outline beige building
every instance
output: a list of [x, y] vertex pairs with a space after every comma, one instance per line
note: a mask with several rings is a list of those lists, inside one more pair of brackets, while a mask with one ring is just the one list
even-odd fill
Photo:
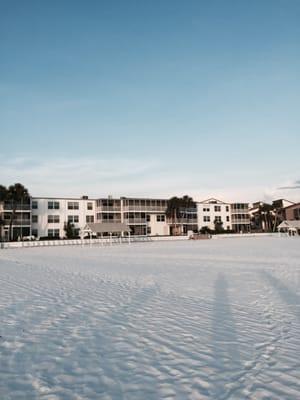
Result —
[[289, 205], [289, 206], [284, 208], [284, 216], [286, 220], [300, 220], [300, 203], [296, 203], [296, 204]]
[[231, 206], [231, 216], [232, 230], [237, 233], [243, 233], [250, 232], [250, 223], [249, 204], [247, 203], [232, 203]]

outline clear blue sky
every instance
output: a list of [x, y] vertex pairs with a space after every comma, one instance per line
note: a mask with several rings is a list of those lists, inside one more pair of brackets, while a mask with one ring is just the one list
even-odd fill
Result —
[[275, 196], [300, 198], [300, 190], [277, 191], [277, 187], [297, 185], [300, 174], [300, 0], [220, 1], [99, 1], [29, 1], [0, 0], [0, 183], [7, 184], [17, 181], [25, 183], [34, 195], [79, 195], [84, 193], [100, 196], [111, 194], [164, 196], [187, 193], [198, 199], [215, 195], [230, 200], [237, 198], [253, 200]]

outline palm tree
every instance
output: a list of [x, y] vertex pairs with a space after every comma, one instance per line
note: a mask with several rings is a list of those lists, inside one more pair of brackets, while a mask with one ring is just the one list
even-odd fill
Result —
[[176, 196], [169, 199], [166, 212], [166, 216], [171, 222], [173, 224], [175, 228], [175, 233], [177, 230], [177, 222], [180, 217], [182, 217], [182, 213], [184, 213], [186, 209], [188, 209], [194, 206], [195, 204], [193, 200], [190, 196], [186, 195], [181, 198], [176, 197]]
[[21, 207], [23, 206], [24, 202], [29, 202], [30, 198], [30, 195], [27, 189], [22, 184], [18, 183], [9, 186], [7, 190], [7, 194], [6, 199], [9, 203], [11, 207], [12, 212], [11, 212], [9, 224], [9, 237], [11, 241], [12, 239], [12, 227], [13, 223], [16, 218], [16, 211], [18, 206], [21, 202]]
[[[0, 205], [7, 199], [7, 195], [8, 191], [6, 187], [2, 185], [0, 185]], [[5, 224], [5, 222], [1, 214], [0, 215], [0, 240], [2, 237], [2, 228]]]
[[263, 203], [263, 204], [259, 206], [259, 218], [262, 228], [264, 224], [264, 230], [268, 232], [273, 230], [272, 229], [274, 216], [273, 213], [273, 206], [269, 204], [265, 203]]

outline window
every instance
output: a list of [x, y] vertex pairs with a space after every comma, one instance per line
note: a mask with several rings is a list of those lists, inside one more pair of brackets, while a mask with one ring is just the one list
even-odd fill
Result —
[[204, 222], [210, 222], [210, 216], [204, 216], [203, 219]]
[[48, 237], [53, 238], [59, 238], [59, 229], [49, 229], [48, 232]]
[[88, 202], [87, 205], [87, 210], [93, 210], [93, 203], [92, 202]]
[[300, 208], [297, 208], [293, 210], [294, 218], [295, 220], [299, 220], [300, 216]]
[[38, 215], [32, 215], [32, 223], [38, 223]]
[[227, 204], [226, 208], [226, 212], [229, 212], [229, 206]]
[[69, 215], [68, 218], [68, 222], [73, 223], [78, 223], [79, 221], [79, 216], [77, 215]]
[[86, 217], [86, 223], [94, 223], [94, 216], [92, 215], [89, 216], [88, 214]]
[[38, 209], [38, 202], [35, 200], [33, 200], [32, 203], [32, 209]]
[[151, 217], [148, 213], [146, 217], [147, 222], [150, 222], [151, 221]]
[[203, 210], [203, 212], [209, 212], [210, 210], [210, 208], [206, 207], [204, 207]]
[[59, 215], [48, 215], [48, 223], [59, 223], [60, 221]]
[[228, 216], [226, 216], [226, 221], [229, 222], [230, 221], [230, 217]]
[[68, 209], [71, 210], [78, 210], [79, 208], [79, 202], [68, 202]]
[[151, 227], [147, 227], [147, 235], [151, 235]]
[[38, 230], [36, 229], [32, 229], [32, 236], [38, 237]]
[[221, 206], [214, 206], [214, 211], [216, 212], [220, 212], [221, 210]]
[[156, 218], [157, 222], [165, 222], [165, 215], [161, 214], [163, 215], [157, 215]]
[[222, 222], [221, 217], [222, 216], [216, 216], [215, 219], [216, 224], [217, 223], [221, 223]]
[[59, 202], [55, 201], [48, 201], [48, 209], [57, 209], [61, 208], [59, 206]]

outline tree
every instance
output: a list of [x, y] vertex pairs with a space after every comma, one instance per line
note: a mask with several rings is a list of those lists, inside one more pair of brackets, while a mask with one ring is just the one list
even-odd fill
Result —
[[[7, 196], [7, 188], [5, 186], [1, 185], [0, 186], [0, 203], [2, 203], [6, 200]], [[0, 240], [2, 237], [2, 228], [5, 224], [5, 222], [1, 214], [0, 215]]]
[[200, 234], [211, 234], [212, 232], [212, 230], [207, 226], [203, 226], [199, 231]]
[[67, 239], [73, 239], [77, 237], [77, 236], [74, 224], [68, 221], [64, 224], [64, 228], [65, 234]]
[[264, 203], [259, 206], [258, 214], [259, 212], [259, 221], [263, 230], [269, 232], [271, 232], [273, 229], [274, 216], [273, 207], [272, 205], [265, 203]]
[[224, 232], [223, 224], [224, 223], [216, 218], [214, 221], [215, 231], [216, 234]]
[[6, 197], [4, 200], [9, 202], [10, 208], [11, 206], [11, 211], [9, 223], [9, 237], [11, 241], [12, 239], [12, 227], [13, 223], [16, 218], [16, 211], [18, 206], [22, 207], [25, 202], [25, 204], [30, 201], [30, 195], [28, 191], [22, 184], [18, 183], [8, 186]]
[[8, 193], [8, 189], [5, 186], [1, 185], [0, 186], [0, 202], [2, 202], [6, 200], [7, 198]]
[[171, 222], [175, 227], [175, 231], [177, 231], [177, 221], [184, 215], [186, 210], [195, 206], [195, 203], [191, 197], [187, 195], [186, 195], [181, 198], [177, 197], [176, 196], [169, 199], [167, 205], [166, 216]]

